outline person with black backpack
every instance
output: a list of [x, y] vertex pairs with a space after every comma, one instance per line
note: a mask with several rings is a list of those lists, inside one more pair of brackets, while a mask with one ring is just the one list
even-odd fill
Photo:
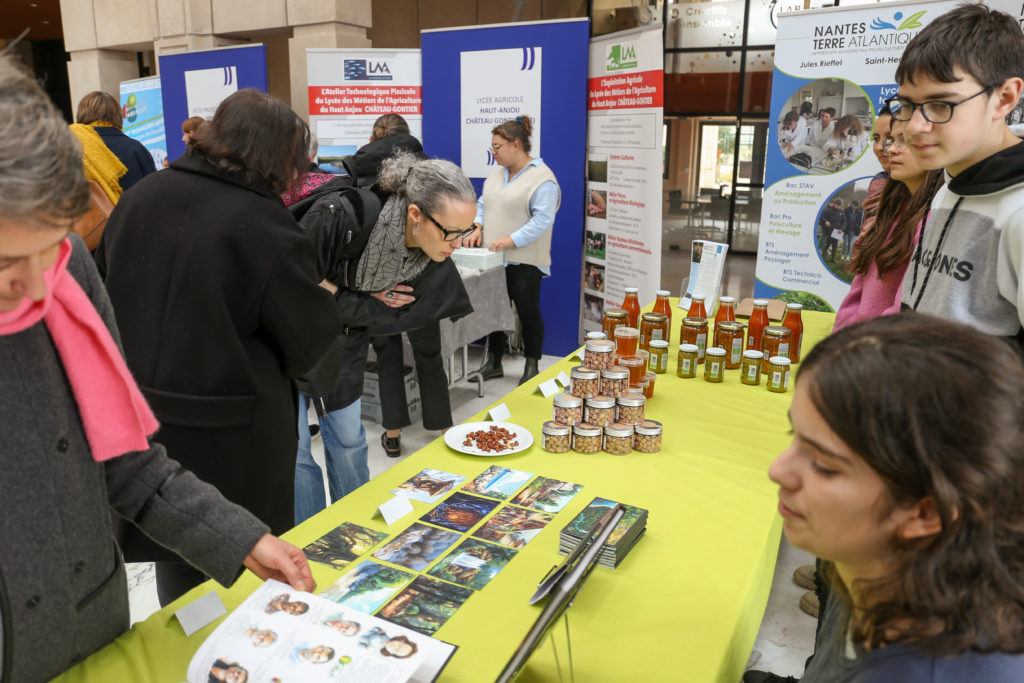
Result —
[[370, 338], [415, 330], [443, 318], [459, 318], [473, 311], [459, 275], [449, 256], [473, 230], [477, 196], [470, 182], [456, 164], [445, 160], [421, 158], [403, 149], [383, 162], [376, 185], [369, 188], [356, 187], [349, 176], [341, 176], [320, 186], [309, 196], [290, 208], [316, 246], [318, 275], [337, 286], [336, 303], [345, 327], [326, 359], [300, 384], [299, 428], [300, 436], [295, 475], [296, 525], [326, 507], [322, 475], [310, 452], [305, 408], [311, 401], [320, 419], [324, 441], [328, 483], [334, 501], [368, 481], [366, 436], [360, 420], [362, 391]]

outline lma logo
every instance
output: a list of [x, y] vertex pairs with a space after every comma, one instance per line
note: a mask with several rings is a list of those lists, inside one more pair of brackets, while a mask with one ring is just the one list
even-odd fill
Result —
[[343, 60], [344, 80], [392, 80], [392, 75], [387, 61], [383, 60], [349, 59]]
[[638, 67], [635, 43], [622, 43], [610, 45], [606, 60], [606, 70], [607, 72], [629, 69], [634, 69]]

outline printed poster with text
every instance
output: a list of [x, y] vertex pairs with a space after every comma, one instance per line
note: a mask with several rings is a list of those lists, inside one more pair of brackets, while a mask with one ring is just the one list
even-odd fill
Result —
[[153, 157], [156, 168], [161, 169], [167, 157], [167, 148], [160, 76], [155, 76], [122, 82], [120, 86], [120, 103], [122, 110], [122, 131], [130, 137], [142, 143]]
[[495, 126], [524, 114], [530, 116], [533, 131], [531, 135], [531, 157], [542, 158], [541, 111], [542, 48], [538, 46], [462, 52], [460, 58], [461, 79], [460, 102], [461, 168], [470, 178], [487, 178], [497, 166], [491, 151], [492, 131]]
[[625, 287], [638, 287], [641, 306], [653, 301], [660, 286], [662, 169], [663, 165], [663, 66], [662, 31], [648, 28], [604, 36], [590, 42], [589, 59], [587, 167], [584, 260], [583, 331], [600, 330], [604, 307], [621, 307]]
[[[853, 241], [859, 233], [858, 208], [867, 195], [868, 185], [881, 168], [871, 149], [875, 114], [896, 91], [895, 71], [907, 43], [930, 22], [956, 5], [952, 0], [931, 2], [874, 4], [784, 14], [779, 23], [772, 88], [771, 114], [754, 296], [802, 303], [807, 310], [837, 311], [853, 277], [846, 269]], [[822, 111], [831, 112], [827, 126], [818, 114]], [[800, 111], [809, 109], [813, 113], [802, 117]]]
[[317, 164], [328, 173], [344, 173], [340, 160], [353, 154], [370, 140], [374, 121], [382, 115], [392, 113], [399, 114], [408, 122], [411, 134], [422, 142], [422, 107], [421, 50], [339, 49], [307, 49], [307, 72], [310, 124], [319, 141]]

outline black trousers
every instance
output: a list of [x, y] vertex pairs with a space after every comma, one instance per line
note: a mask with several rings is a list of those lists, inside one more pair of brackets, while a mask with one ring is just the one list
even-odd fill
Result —
[[[441, 355], [441, 344], [439, 323], [435, 321], [423, 327], [406, 333], [412, 347], [421, 400], [423, 427], [428, 430], [441, 430], [453, 425], [447, 379]], [[379, 376], [383, 426], [386, 430], [401, 429], [411, 424], [405, 390], [402, 336], [397, 334], [380, 337], [372, 337], [371, 342], [376, 353]]]
[[[520, 322], [524, 346], [524, 354], [526, 358], [541, 360], [544, 335], [544, 324], [540, 311], [540, 293], [542, 273], [536, 266], [524, 264], [505, 265], [506, 281], [509, 297], [516, 307]], [[500, 359], [506, 347], [508, 339], [506, 332], [499, 331], [489, 334], [489, 349]]]

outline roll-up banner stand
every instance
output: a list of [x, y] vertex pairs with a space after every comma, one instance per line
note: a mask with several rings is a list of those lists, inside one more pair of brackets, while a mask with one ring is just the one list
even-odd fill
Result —
[[172, 161], [184, 153], [184, 144], [181, 139], [181, 124], [186, 119], [196, 115], [211, 120], [221, 101], [239, 89], [252, 88], [267, 92], [266, 52], [263, 43], [163, 55], [159, 59], [168, 156]]
[[160, 77], [156, 76], [120, 82], [120, 103], [122, 111], [122, 131], [130, 137], [142, 143], [153, 157], [156, 168], [161, 169], [167, 157], [167, 148]]
[[409, 125], [411, 134], [422, 141], [422, 99], [420, 50], [342, 49], [307, 49], [307, 71], [310, 124], [319, 141], [318, 164], [326, 171], [336, 173], [343, 172], [340, 161], [368, 142], [374, 121], [383, 114], [393, 113], [401, 115]]
[[584, 261], [583, 330], [601, 330], [604, 307], [620, 307], [624, 297], [623, 287], [638, 286], [641, 304], [653, 301], [660, 286], [662, 217], [661, 213], [663, 148], [663, 63], [662, 32], [660, 26], [611, 34], [591, 40], [589, 54], [588, 123]]
[[[896, 2], [812, 10], [782, 14], [779, 23], [772, 88], [770, 128], [756, 270], [755, 296], [797, 302], [812, 310], [837, 311], [852, 279], [843, 256], [843, 233], [832, 221], [838, 199], [844, 208], [865, 199], [870, 179], [882, 170], [870, 147], [875, 114], [897, 90], [894, 74], [907, 43], [930, 22], [957, 5], [952, 0], [928, 2]], [[836, 125], [818, 135], [821, 126], [813, 119], [782, 124], [787, 112], [798, 112], [803, 102], [810, 102], [815, 117], [822, 109], [834, 109]], [[848, 136], [834, 135], [845, 116]]]
[[580, 314], [581, 246], [583, 240], [584, 172], [586, 133], [588, 18], [430, 30], [422, 32], [423, 131], [425, 151], [432, 156], [450, 159], [461, 165], [479, 193], [487, 176], [497, 167], [489, 151], [492, 127], [526, 113], [535, 121], [531, 156], [542, 158], [555, 174], [561, 189], [561, 205], [554, 224], [551, 247], [551, 276], [542, 280], [541, 312], [545, 323], [544, 353], [562, 356], [577, 347]]

